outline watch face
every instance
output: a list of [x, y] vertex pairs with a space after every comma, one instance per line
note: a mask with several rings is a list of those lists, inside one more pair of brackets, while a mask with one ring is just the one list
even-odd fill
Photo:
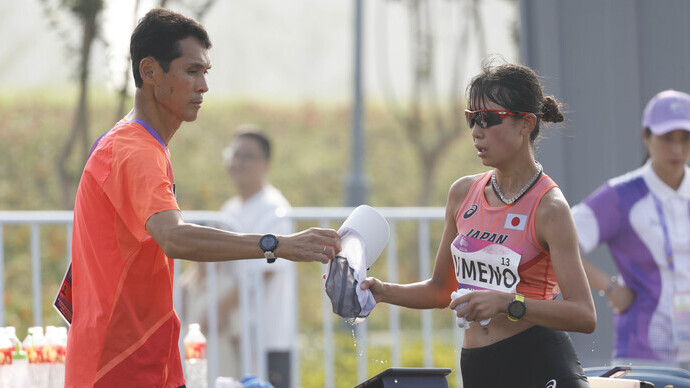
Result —
[[518, 319], [525, 315], [526, 309], [524, 303], [516, 300], [514, 300], [509, 304], [508, 311], [509, 316]]
[[267, 235], [262, 236], [259, 243], [260, 246], [263, 251], [273, 251], [277, 248], [278, 242], [278, 241], [277, 237], [271, 234], [267, 234]]

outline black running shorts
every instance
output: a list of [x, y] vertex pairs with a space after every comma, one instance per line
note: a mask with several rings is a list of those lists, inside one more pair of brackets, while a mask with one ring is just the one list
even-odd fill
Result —
[[461, 366], [464, 388], [585, 388], [590, 387], [574, 349], [571, 339], [565, 332], [535, 326], [502, 341], [480, 348], [462, 349], [461, 358]]

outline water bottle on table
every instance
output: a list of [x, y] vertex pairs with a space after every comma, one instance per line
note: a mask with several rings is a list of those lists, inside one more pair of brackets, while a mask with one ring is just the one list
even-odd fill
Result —
[[12, 371], [12, 344], [7, 336], [5, 328], [0, 328], [0, 388], [10, 388], [10, 379]]
[[5, 328], [6, 334], [12, 345], [12, 362], [10, 380], [10, 387], [15, 388], [29, 388], [28, 357], [24, 350], [21, 342], [16, 335], [16, 330], [14, 326], [9, 326]]
[[29, 361], [29, 378], [30, 388], [44, 388], [48, 387], [49, 379], [49, 365], [46, 361], [46, 354], [47, 346], [42, 327], [37, 326], [29, 328], [29, 333], [23, 343], [25, 349], [27, 353]]
[[208, 384], [206, 352], [206, 338], [201, 332], [200, 327], [198, 323], [191, 323], [188, 332], [184, 339], [185, 359], [185, 366], [186, 384], [187, 388], [207, 388]]

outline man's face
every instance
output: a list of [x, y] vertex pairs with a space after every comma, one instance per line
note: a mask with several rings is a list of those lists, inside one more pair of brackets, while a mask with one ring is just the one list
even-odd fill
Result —
[[208, 91], [206, 76], [211, 66], [208, 50], [202, 46], [198, 39], [191, 36], [178, 42], [183, 55], [173, 60], [167, 73], [161, 72], [155, 81], [155, 97], [161, 109], [174, 118], [180, 121], [195, 121], [201, 107], [204, 93]]
[[238, 187], [243, 187], [248, 186], [253, 187], [263, 184], [269, 169], [269, 162], [263, 150], [258, 142], [254, 139], [240, 136], [234, 140], [230, 148], [231, 151], [226, 165], [230, 176]]

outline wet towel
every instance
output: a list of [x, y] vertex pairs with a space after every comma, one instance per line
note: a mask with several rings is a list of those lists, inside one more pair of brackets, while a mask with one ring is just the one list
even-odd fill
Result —
[[[470, 289], [466, 288], [461, 288], [451, 293], [451, 298], [454, 302], [455, 299], [475, 290]], [[467, 314], [463, 317], [456, 317], [456, 324], [461, 328], [466, 329], [470, 329], [470, 321], [467, 321], [466, 318]], [[457, 305], [454, 310], [457, 312], [467, 305], [467, 302]], [[484, 326], [488, 325], [492, 318], [486, 318], [488, 319], [481, 320], [480, 323], [483, 327]]]

